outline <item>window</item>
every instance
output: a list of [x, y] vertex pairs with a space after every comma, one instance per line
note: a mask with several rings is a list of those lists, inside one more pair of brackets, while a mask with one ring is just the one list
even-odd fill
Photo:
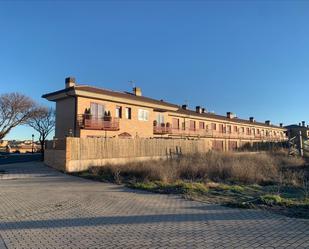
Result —
[[156, 117], [157, 124], [164, 124], [164, 114], [160, 113], [158, 113]]
[[91, 115], [95, 118], [102, 118], [104, 117], [105, 109], [104, 105], [92, 102], [90, 105], [91, 107], [90, 106], [90, 111]]
[[238, 127], [236, 126], [234, 126], [234, 132], [237, 133], [238, 131]]
[[231, 125], [227, 125], [226, 128], [227, 133], [231, 133]]
[[257, 129], [257, 135], [260, 135], [260, 131], [261, 130]]
[[205, 129], [205, 123], [203, 122], [199, 122], [199, 129]]
[[172, 128], [175, 129], [179, 129], [179, 119], [177, 118], [173, 118], [172, 121]]
[[148, 121], [149, 119], [149, 111], [147, 110], [142, 109], [138, 109], [138, 120], [143, 121]]
[[118, 118], [122, 118], [122, 107], [120, 106], [116, 106], [115, 117]]
[[248, 128], [246, 128], [246, 135], [250, 135], [250, 129]]
[[241, 127], [240, 132], [243, 133], [244, 133], [244, 127]]
[[189, 126], [190, 130], [195, 130], [196, 128], [196, 122], [192, 120], [189, 121]]
[[131, 108], [127, 107], [125, 109], [125, 118], [127, 119], [131, 119]]
[[186, 130], [186, 123], [184, 122], [182, 122], [182, 130]]
[[219, 124], [219, 132], [222, 133], [223, 133], [223, 124]]
[[211, 129], [214, 130], [216, 130], [216, 123], [212, 123], [211, 125]]

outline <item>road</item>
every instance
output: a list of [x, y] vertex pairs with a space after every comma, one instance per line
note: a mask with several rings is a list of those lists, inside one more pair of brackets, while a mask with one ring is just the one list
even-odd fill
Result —
[[0, 177], [0, 249], [23, 248], [29, 249], [46, 248], [193, 248], [309, 248], [309, 220], [293, 219], [263, 211], [239, 209], [233, 209], [212, 204], [208, 204], [185, 200], [178, 196], [153, 194], [141, 191], [134, 191], [121, 186], [91, 181], [63, 174], [45, 166], [40, 162], [27, 162], [23, 163], [0, 165], [0, 171], [6, 171]]
[[41, 157], [41, 155], [40, 153], [36, 153], [32, 154], [29, 153], [25, 154], [0, 154], [0, 165], [12, 163], [17, 163], [35, 161], [40, 161]]

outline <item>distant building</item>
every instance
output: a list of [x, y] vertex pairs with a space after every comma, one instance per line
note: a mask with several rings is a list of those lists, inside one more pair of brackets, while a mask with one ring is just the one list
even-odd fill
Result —
[[228, 112], [226, 116], [217, 115], [206, 111], [205, 108], [198, 106], [193, 110], [189, 110], [186, 104], [181, 106], [161, 100], [158, 100], [143, 96], [140, 88], [134, 87], [133, 92], [120, 92], [84, 85], [77, 85], [74, 78], [70, 77], [65, 80], [65, 88], [61, 90], [43, 95], [42, 97], [48, 100], [56, 102], [56, 117], [55, 138], [63, 138], [67, 136], [82, 137], [107, 137], [130, 138], [140, 137], [147, 138], [167, 138], [208, 139], [211, 141], [213, 149], [222, 150], [233, 150], [247, 143], [261, 142], [266, 141], [283, 141], [287, 140], [285, 127], [272, 125], [270, 121], [263, 122], [258, 122], [252, 117], [246, 120], [238, 118], [235, 114]]
[[298, 136], [300, 133], [301, 132], [303, 139], [306, 139], [306, 141], [309, 137], [309, 128], [308, 124], [307, 127], [305, 121], [302, 121], [302, 123], [286, 126], [285, 127], [287, 130], [288, 134], [292, 137]]
[[2, 152], [2, 153], [7, 151], [8, 141], [6, 140], [0, 140], [0, 152]]
[[38, 152], [40, 149], [40, 145], [36, 142], [33, 143], [33, 146], [31, 140], [20, 141], [14, 140], [11, 141], [7, 140], [5, 141], [1, 141], [0, 144], [0, 152], [15, 153], [31, 153], [33, 147], [33, 152]]
[[6, 147], [7, 146], [9, 141], [7, 140], [0, 140], [0, 148]]

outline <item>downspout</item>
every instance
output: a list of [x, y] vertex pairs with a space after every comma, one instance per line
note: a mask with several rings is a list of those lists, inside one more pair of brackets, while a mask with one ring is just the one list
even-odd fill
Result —
[[73, 136], [75, 137], [78, 135], [76, 135], [77, 119], [77, 96], [75, 95], [71, 95], [67, 93], [66, 92], [66, 96], [74, 98], [74, 122], [73, 127], [74, 125], [73, 130]]

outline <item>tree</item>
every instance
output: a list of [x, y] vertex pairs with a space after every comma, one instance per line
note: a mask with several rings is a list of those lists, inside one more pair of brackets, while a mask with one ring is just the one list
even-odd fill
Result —
[[54, 130], [55, 122], [55, 111], [51, 108], [44, 107], [42, 106], [38, 106], [35, 111], [33, 116], [28, 120], [27, 124], [39, 133], [39, 140], [41, 148], [42, 158], [44, 158], [44, 154], [45, 142], [48, 135]]
[[13, 128], [19, 125], [25, 124], [29, 119], [33, 117], [35, 106], [34, 101], [30, 98], [22, 94], [18, 93], [7, 93], [0, 95], [0, 140], [4, 138]]

